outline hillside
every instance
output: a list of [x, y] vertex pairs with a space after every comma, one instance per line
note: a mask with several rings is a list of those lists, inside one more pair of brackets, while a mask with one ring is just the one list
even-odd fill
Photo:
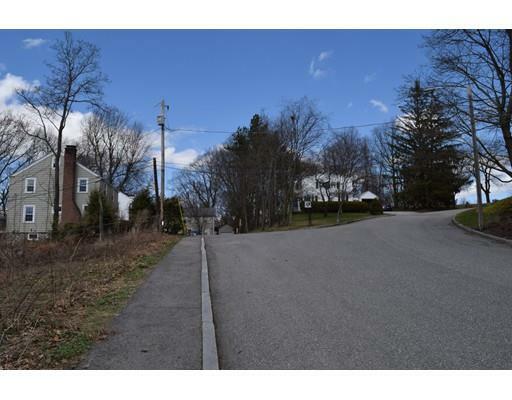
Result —
[[[488, 205], [484, 206], [484, 231], [494, 235], [507, 238], [512, 239], [512, 197], [507, 198]], [[464, 211], [456, 216], [456, 221], [472, 228], [477, 228], [477, 214], [476, 209], [470, 209], [472, 210]]]

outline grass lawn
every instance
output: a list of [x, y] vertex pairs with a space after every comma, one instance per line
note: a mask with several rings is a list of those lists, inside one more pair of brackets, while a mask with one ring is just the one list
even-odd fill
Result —
[[[265, 230], [268, 231], [280, 231], [304, 228], [309, 227], [308, 218], [308, 213], [301, 213], [292, 215], [292, 224], [285, 226], [277, 226]], [[326, 217], [323, 213], [312, 213], [312, 226], [332, 225], [336, 224], [336, 213], [328, 213]], [[368, 213], [343, 212], [340, 223], [343, 224], [366, 218], [373, 217]]]
[[[489, 205], [484, 205], [484, 231], [499, 236], [508, 238], [512, 238], [512, 197], [510, 197], [496, 202]], [[476, 209], [472, 209], [470, 210], [464, 211], [456, 215], [456, 221], [466, 226], [476, 229], [478, 226], [478, 218]]]

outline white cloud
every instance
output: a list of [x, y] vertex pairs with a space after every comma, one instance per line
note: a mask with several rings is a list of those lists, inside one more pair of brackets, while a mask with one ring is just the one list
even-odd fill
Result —
[[27, 38], [22, 41], [23, 43], [23, 47], [27, 49], [38, 47], [46, 43], [46, 40], [41, 38]]
[[38, 83], [35, 81], [31, 84], [22, 77], [7, 73], [0, 81], [0, 110], [5, 109], [11, 102], [15, 101], [16, 91], [18, 89], [27, 89]]
[[[512, 195], [512, 183], [498, 183], [493, 181], [491, 184], [491, 199], [500, 199], [508, 197]], [[472, 202], [476, 202], [476, 185], [474, 181], [470, 186], [466, 188], [457, 194], [456, 195], [456, 199], [459, 203], [463, 203], [466, 201]], [[506, 174], [502, 173], [499, 174], [501, 178], [506, 179], [508, 178]], [[483, 192], [482, 193], [483, 200], [485, 203], [485, 196]]]
[[[175, 146], [169, 144], [170, 140], [168, 134], [166, 138], [165, 163], [176, 164], [176, 169], [191, 164], [201, 153], [197, 150], [193, 148], [187, 148], [178, 152]], [[146, 134], [150, 147], [150, 156], [156, 158], [158, 162], [161, 156], [161, 152], [160, 148], [161, 142], [160, 132], [153, 131]], [[175, 133], [173, 131], [173, 137], [175, 137]]]
[[315, 79], [320, 79], [324, 77], [329, 73], [325, 65], [327, 60], [332, 57], [333, 51], [322, 51], [318, 56], [313, 58], [310, 63], [309, 68], [309, 74]]
[[[29, 111], [24, 105], [19, 103], [16, 94], [16, 89], [30, 89], [40, 84], [38, 81], [29, 82], [22, 77], [8, 73], [2, 78], [0, 78], [0, 111], [9, 111], [16, 115], [21, 116], [30, 121], [34, 121], [37, 125], [39, 122], [32, 112]], [[79, 111], [73, 111], [68, 118], [64, 132], [63, 138], [65, 142], [72, 142], [78, 140], [81, 134], [81, 126], [82, 120], [90, 113], [83, 113]]]
[[370, 102], [370, 104], [374, 107], [378, 108], [381, 112], [386, 113], [388, 112], [388, 108], [386, 105], [386, 104], [379, 100], [375, 99], [371, 99]]
[[371, 73], [364, 76], [363, 80], [365, 84], [369, 83], [375, 80], [377, 75], [375, 72], [373, 73]]
[[326, 60], [332, 56], [333, 52], [334, 51], [322, 51], [318, 57], [318, 61], [320, 62]]
[[167, 147], [165, 153], [166, 163], [173, 163], [179, 165], [177, 167], [191, 164], [199, 155], [198, 151], [192, 148], [190, 148], [180, 151], [176, 151], [176, 147]]

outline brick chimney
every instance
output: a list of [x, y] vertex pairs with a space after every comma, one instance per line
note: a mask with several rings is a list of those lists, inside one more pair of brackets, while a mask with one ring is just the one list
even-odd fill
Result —
[[77, 151], [76, 146], [66, 145], [64, 153], [63, 178], [62, 189], [62, 201], [61, 224], [72, 223], [79, 223], [80, 221], [81, 214], [75, 202], [76, 184], [77, 186], [76, 175], [76, 155]]

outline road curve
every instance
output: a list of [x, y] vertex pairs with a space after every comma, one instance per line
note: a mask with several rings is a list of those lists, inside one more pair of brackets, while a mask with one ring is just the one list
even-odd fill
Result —
[[339, 227], [241, 235], [208, 236], [207, 249], [214, 316], [221, 369], [512, 369], [512, 248], [462, 231], [450, 224], [454, 211], [432, 213], [403, 213]]

